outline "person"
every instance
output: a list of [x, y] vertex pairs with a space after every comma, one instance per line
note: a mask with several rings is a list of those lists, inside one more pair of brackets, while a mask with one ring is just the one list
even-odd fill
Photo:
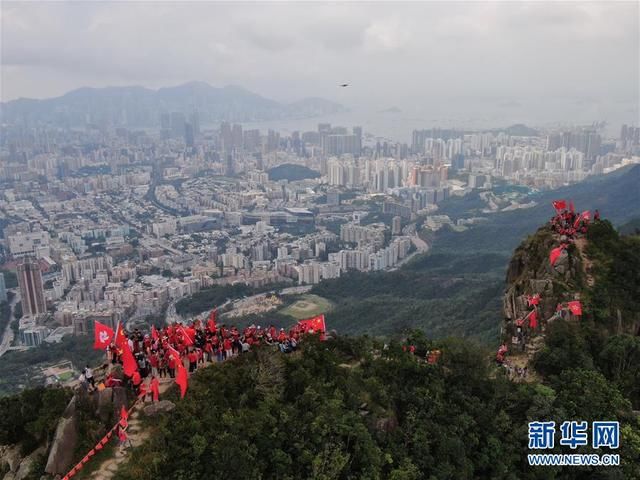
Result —
[[86, 379], [85, 373], [84, 372], [80, 374], [79, 379], [80, 384], [83, 390], [86, 392], [88, 391], [89, 385]]
[[93, 370], [89, 367], [88, 363], [85, 368], [84, 373], [86, 380], [91, 386], [93, 391], [94, 388], [95, 390], [95, 380], [93, 374]]
[[119, 444], [120, 453], [124, 455], [126, 454], [125, 448], [127, 443], [131, 446], [132, 446], [131, 441], [130, 441], [126, 432], [126, 429], [121, 427], [119, 424], [117, 427], [117, 433]]
[[197, 369], [198, 355], [194, 349], [191, 349], [189, 353], [188, 354], [189, 368], [189, 372], [192, 373]]
[[598, 209], [596, 209], [594, 215], [594, 221], [596, 221], [596, 222], [600, 220], [600, 214]]

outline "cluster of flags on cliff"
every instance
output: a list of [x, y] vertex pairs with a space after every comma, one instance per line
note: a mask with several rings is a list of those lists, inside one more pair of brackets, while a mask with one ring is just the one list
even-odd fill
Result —
[[[225, 352], [231, 352], [233, 343], [239, 345], [246, 342], [247, 348], [264, 340], [268, 343], [277, 343], [281, 345], [286, 342], [297, 342], [299, 336], [309, 333], [320, 333], [320, 340], [325, 340], [326, 328], [324, 314], [298, 321], [287, 333], [281, 328], [279, 335], [274, 326], [263, 330], [256, 326], [247, 327], [241, 335], [235, 327], [231, 329], [217, 325], [217, 309], [213, 309], [210, 314], [205, 325], [198, 319], [189, 325], [174, 324], [159, 331], [152, 325], [151, 330], [151, 341], [146, 337], [145, 346], [136, 348], [138, 354], [153, 356], [153, 352], [163, 352], [171, 362], [171, 369], [175, 368], [175, 381], [180, 389], [181, 399], [185, 396], [188, 386], [188, 374], [182, 360], [188, 356], [190, 363], [194, 362], [192, 355], [202, 355], [204, 350], [211, 353], [214, 345]], [[130, 342], [119, 322], [115, 331], [110, 327], [97, 321], [94, 324], [94, 348], [102, 350], [109, 349], [120, 362], [125, 375], [130, 378], [135, 386], [140, 388], [142, 394], [147, 394], [146, 385], [142, 380], [137, 361], [130, 346]], [[158, 395], [158, 380], [154, 376], [149, 387], [155, 399]], [[201, 339], [196, 346], [197, 338]]]

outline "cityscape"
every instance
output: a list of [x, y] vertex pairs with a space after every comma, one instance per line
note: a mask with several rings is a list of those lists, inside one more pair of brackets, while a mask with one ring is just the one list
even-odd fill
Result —
[[3, 0], [0, 13], [0, 480], [353, 480], [640, 479], [640, 1], [573, 0], [357, 2], [249, 2], [148, 0], [83, 2]]
[[[246, 129], [239, 123], [221, 122], [217, 128], [202, 128], [197, 110], [187, 115], [177, 111], [160, 115], [156, 130], [139, 130], [115, 125], [97, 126], [89, 121], [83, 130], [3, 124], [0, 177], [2, 181], [0, 209], [4, 225], [4, 270], [16, 270], [22, 313], [14, 340], [3, 342], [3, 348], [33, 347], [45, 342], [59, 342], [64, 335], [88, 335], [95, 320], [115, 328], [118, 322], [144, 324], [144, 319], [166, 313], [179, 300], [216, 285], [244, 284], [251, 287], [310, 286], [353, 270], [374, 271], [394, 269], [429, 248], [427, 232], [447, 226], [460, 231], [483, 223], [491, 213], [534, 206], [528, 195], [515, 196], [499, 206], [492, 193], [494, 184], [522, 185], [532, 190], [551, 189], [607, 173], [640, 161], [640, 127], [625, 124], [616, 138], [601, 134], [602, 124], [541, 132], [520, 124], [501, 130], [470, 132], [439, 127], [413, 130], [411, 144], [385, 141], [361, 128], [319, 123], [315, 131], [294, 131], [288, 137], [275, 130]], [[438, 204], [452, 197], [462, 197], [476, 190], [487, 192], [486, 215], [455, 220], [438, 213]], [[2, 277], [0, 297], [8, 298]]]

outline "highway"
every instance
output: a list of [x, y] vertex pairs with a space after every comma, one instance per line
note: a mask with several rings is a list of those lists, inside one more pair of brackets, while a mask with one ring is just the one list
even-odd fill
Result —
[[11, 308], [11, 317], [9, 322], [2, 337], [2, 340], [0, 344], [0, 357], [10, 349], [11, 343], [14, 338], [14, 334], [11, 325], [12, 321], [14, 320], [13, 315], [15, 306], [20, 299], [19, 289], [14, 289], [16, 290], [12, 290], [15, 294], [13, 299], [10, 304]]

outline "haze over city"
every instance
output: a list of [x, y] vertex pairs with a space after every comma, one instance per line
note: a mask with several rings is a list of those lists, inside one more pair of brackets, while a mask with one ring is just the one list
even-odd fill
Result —
[[[432, 2], [417, 4], [238, 4], [199, 2], [174, 3], [168, 2], [8, 2], [2, 3], [2, 100], [53, 97], [83, 86], [141, 85], [155, 89], [191, 81], [205, 81], [214, 86], [239, 85], [264, 96], [286, 102], [306, 97], [322, 97], [345, 105], [355, 112], [375, 112], [396, 106], [406, 119], [439, 120], [462, 123], [474, 119], [484, 127], [503, 118], [533, 122], [594, 121], [605, 119], [617, 124], [638, 119], [639, 45], [638, 2], [529, 3], [509, 2]], [[346, 81], [350, 88], [337, 88]]]
[[0, 480], [315, 479], [640, 479], [640, 2], [358, 2], [2, 1], [0, 9]]

